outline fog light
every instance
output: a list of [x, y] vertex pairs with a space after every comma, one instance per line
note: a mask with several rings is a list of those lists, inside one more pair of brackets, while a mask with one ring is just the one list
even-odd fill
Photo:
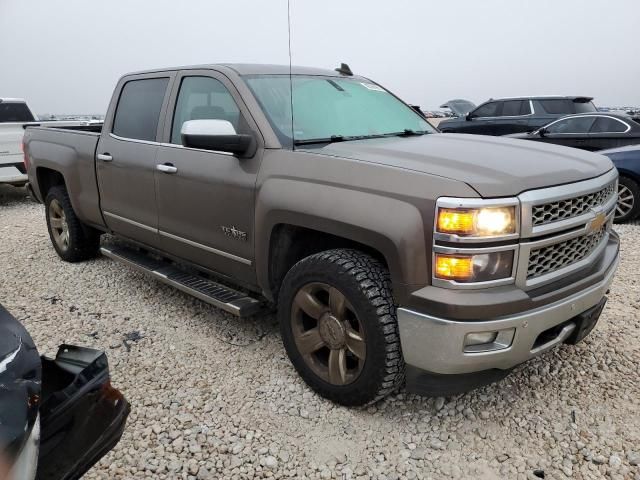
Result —
[[480, 332], [470, 333], [466, 335], [464, 346], [480, 345], [485, 344], [492, 343], [497, 339], [498, 332]]

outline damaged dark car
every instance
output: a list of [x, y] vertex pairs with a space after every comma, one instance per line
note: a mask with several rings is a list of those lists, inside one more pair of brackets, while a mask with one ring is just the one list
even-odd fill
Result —
[[31, 337], [24, 327], [0, 305], [0, 480], [72, 480], [80, 478], [85, 473], [119, 442], [131, 407], [121, 393], [111, 386], [107, 357], [102, 351], [77, 346], [61, 345], [55, 358], [41, 357]]

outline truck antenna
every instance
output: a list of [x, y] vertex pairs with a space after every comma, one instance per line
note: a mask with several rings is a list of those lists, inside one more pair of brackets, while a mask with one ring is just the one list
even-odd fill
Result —
[[294, 125], [293, 100], [292, 72], [292, 60], [291, 37], [291, 1], [287, 0], [287, 9], [288, 31], [288, 43], [289, 65], [289, 72], [290, 94], [291, 121], [291, 144], [292, 150], [295, 150]]

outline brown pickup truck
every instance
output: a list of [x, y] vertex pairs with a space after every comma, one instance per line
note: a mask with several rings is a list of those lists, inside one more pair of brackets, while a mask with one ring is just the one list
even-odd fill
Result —
[[[299, 374], [319, 394], [346, 405], [361, 405], [376, 401], [406, 382], [409, 390], [439, 396], [464, 391], [504, 377], [513, 367], [561, 343], [576, 343], [591, 331], [600, 316], [618, 262], [619, 238], [611, 228], [616, 199], [617, 172], [604, 156], [566, 148], [490, 137], [438, 133], [419, 114], [377, 83], [341, 68], [337, 71], [258, 65], [213, 65], [149, 71], [127, 75], [118, 82], [103, 127], [27, 128], [24, 139], [25, 160], [33, 195], [45, 204], [46, 219], [53, 246], [63, 260], [77, 262], [103, 253], [238, 316], [253, 315], [277, 303], [284, 347]], [[111, 233], [108, 241], [99, 242], [102, 233]]]

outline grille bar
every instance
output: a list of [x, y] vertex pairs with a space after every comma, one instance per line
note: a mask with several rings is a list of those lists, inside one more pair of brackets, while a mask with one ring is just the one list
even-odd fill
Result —
[[548, 224], [562, 220], [570, 219], [581, 215], [587, 212], [591, 209], [603, 206], [615, 193], [615, 181], [610, 183], [600, 190], [590, 193], [578, 196], [532, 206], [532, 224], [534, 227]]
[[601, 229], [593, 233], [576, 237], [550, 245], [531, 250], [528, 261], [527, 272], [527, 280], [539, 277], [556, 271], [573, 264], [587, 257], [598, 247], [605, 237], [607, 232], [607, 223]]

